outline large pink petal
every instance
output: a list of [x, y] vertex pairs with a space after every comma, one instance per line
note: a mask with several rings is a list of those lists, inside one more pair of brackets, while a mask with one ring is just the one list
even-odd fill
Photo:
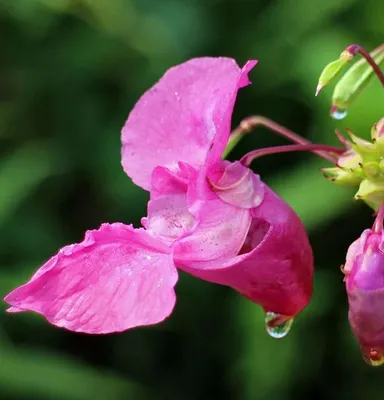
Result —
[[137, 185], [149, 190], [152, 170], [157, 166], [166, 166], [172, 168], [180, 161], [185, 162], [198, 169], [207, 162], [211, 165], [220, 157], [226, 145], [230, 131], [231, 116], [238, 89], [250, 83], [247, 75], [257, 61], [249, 61], [241, 70], [232, 58], [206, 58], [192, 59], [167, 71], [160, 81], [145, 93], [138, 102], [129, 116], [122, 131], [122, 163], [125, 171]]
[[83, 242], [65, 247], [38, 270], [29, 282], [10, 293], [4, 300], [12, 306], [9, 311], [34, 311], [43, 315], [53, 324], [74, 331], [90, 333], [105, 333], [121, 331], [137, 326], [149, 325], [161, 322], [172, 312], [175, 302], [174, 286], [177, 280], [177, 273], [170, 250], [166, 246], [152, 238], [143, 230], [135, 230], [131, 227], [116, 222], [115, 224], [104, 224], [97, 230], [87, 232]]
[[253, 301], [261, 305], [265, 310], [290, 316], [295, 315], [305, 307], [311, 298], [312, 292], [313, 260], [312, 251], [303, 225], [292, 209], [275, 194], [272, 190], [265, 186], [265, 196], [261, 205], [252, 210], [253, 221], [241, 254], [225, 262], [215, 263], [198, 262], [188, 263], [179, 263], [175, 255], [175, 262], [181, 269], [199, 278], [212, 282], [230, 286]]

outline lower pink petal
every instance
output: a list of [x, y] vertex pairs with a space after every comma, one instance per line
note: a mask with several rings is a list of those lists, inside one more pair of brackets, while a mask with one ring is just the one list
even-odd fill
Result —
[[151, 237], [143, 230], [136, 230], [131, 226], [116, 223], [114, 224], [103, 224], [98, 230], [88, 231], [83, 242], [65, 247], [40, 268], [29, 282], [10, 293], [4, 300], [11, 305], [10, 312], [27, 311], [34, 311], [44, 315], [47, 320], [53, 324], [73, 331], [89, 333], [106, 333], [122, 331], [133, 327], [156, 324], [168, 317], [172, 311], [176, 301], [174, 287], [178, 278], [171, 251], [164, 245]]
[[223, 262], [200, 263], [192, 262], [179, 264], [177, 251], [175, 254], [175, 262], [183, 270], [199, 278], [212, 282], [229, 286], [233, 288], [253, 301], [259, 304], [267, 311], [293, 316], [303, 309], [310, 300], [312, 293], [313, 261], [312, 251], [303, 225], [292, 209], [275, 194], [272, 190], [265, 186], [265, 196], [261, 205], [252, 210], [253, 220], [247, 237], [240, 255]]

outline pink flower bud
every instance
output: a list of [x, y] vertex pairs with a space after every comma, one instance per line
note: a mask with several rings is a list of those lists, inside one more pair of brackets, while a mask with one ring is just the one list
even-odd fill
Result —
[[352, 243], [348, 251], [344, 268], [346, 288], [348, 297], [349, 307], [349, 322], [361, 348], [364, 358], [370, 365], [377, 366], [384, 363], [384, 240], [382, 223], [383, 219], [383, 206], [376, 220], [373, 228], [365, 230], [359, 239]]

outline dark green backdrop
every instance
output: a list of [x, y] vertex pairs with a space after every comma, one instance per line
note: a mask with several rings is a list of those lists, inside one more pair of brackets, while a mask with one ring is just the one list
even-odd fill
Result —
[[[335, 144], [334, 129], [348, 126], [361, 136], [368, 136], [372, 125], [383, 113], [383, 92], [376, 80], [351, 109], [350, 116], [340, 123], [328, 118], [331, 89], [314, 98], [318, 76], [324, 65], [333, 59], [350, 43], [357, 42], [371, 49], [383, 40], [384, 1], [377, 0], [0, 0], [0, 297], [28, 278], [34, 270], [63, 245], [81, 240], [86, 229], [95, 228], [102, 222], [121, 221], [138, 225], [141, 216], [145, 215], [147, 195], [131, 183], [120, 167], [120, 130], [128, 113], [140, 95], [171, 66], [196, 56], [232, 56], [242, 63], [253, 57], [261, 61], [251, 74], [253, 85], [241, 92], [235, 110], [234, 125], [250, 114], [263, 114], [315, 141]], [[353, 191], [335, 186], [323, 179], [318, 168], [327, 164], [311, 155], [290, 154], [263, 158], [253, 164], [263, 179], [292, 205], [307, 225], [316, 258], [315, 292], [311, 304], [297, 319], [291, 332], [284, 340], [276, 341], [265, 334], [261, 309], [228, 288], [212, 285], [182, 274], [177, 288], [178, 304], [172, 317], [160, 326], [104, 336], [90, 336], [75, 334], [53, 327], [36, 314], [6, 315], [2, 303], [0, 317], [0, 400], [7, 400], [187, 400], [220, 398], [224, 400], [353, 399], [377, 399], [383, 396], [383, 369], [374, 369], [364, 364], [347, 322], [347, 304], [340, 270], [348, 247], [372, 221], [371, 210], [351, 200]], [[236, 158], [253, 148], [285, 143], [265, 130], [259, 129], [244, 139], [230, 157]]]

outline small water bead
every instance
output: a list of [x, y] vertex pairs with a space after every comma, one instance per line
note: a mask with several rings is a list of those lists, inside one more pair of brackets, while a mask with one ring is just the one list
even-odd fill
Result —
[[339, 109], [335, 107], [331, 107], [330, 113], [331, 117], [337, 120], [341, 120], [343, 119], [347, 116], [348, 112], [346, 109]]
[[285, 337], [289, 332], [292, 326], [293, 322], [293, 318], [279, 314], [271, 312], [267, 312], [265, 316], [265, 320], [266, 330], [269, 335], [274, 338], [279, 339]]

